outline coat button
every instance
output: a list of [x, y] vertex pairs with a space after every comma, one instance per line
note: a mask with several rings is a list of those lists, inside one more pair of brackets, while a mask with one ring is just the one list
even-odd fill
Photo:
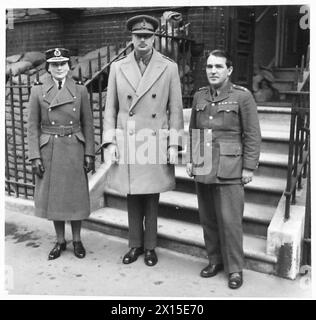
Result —
[[152, 94], [152, 98], [156, 98], [156, 94], [154, 94], [156, 93]]
[[133, 135], [134, 133], [133, 129], [132, 131], [131, 129], [129, 132], [130, 135]]
[[48, 111], [51, 112], [51, 108], [49, 108]]
[[209, 116], [209, 119], [212, 120], [213, 118], [213, 116]]
[[58, 135], [56, 133], [55, 138], [58, 138]]
[[209, 142], [205, 144], [207, 145], [205, 146], [210, 147], [210, 143]]
[[74, 113], [76, 110], [76, 108], [73, 108]]
[[154, 137], [156, 135], [156, 131], [153, 131], [152, 134]]
[[215, 106], [215, 103], [212, 103], [211, 106]]
[[155, 112], [153, 115], [152, 113], [152, 118], [155, 118], [156, 116]]
[[130, 99], [133, 97], [131, 95], [127, 95], [127, 98]]
[[76, 96], [72, 97], [75, 99], [76, 99]]
[[72, 136], [73, 135], [69, 134], [68, 137], [71, 138]]
[[73, 121], [68, 122], [71, 124], [73, 124]]
[[211, 133], [213, 131], [210, 129], [208, 129], [208, 133]]
[[129, 113], [129, 116], [133, 116], [134, 114], [131, 110]]
[[52, 121], [52, 125], [55, 125], [55, 123], [56, 122]]

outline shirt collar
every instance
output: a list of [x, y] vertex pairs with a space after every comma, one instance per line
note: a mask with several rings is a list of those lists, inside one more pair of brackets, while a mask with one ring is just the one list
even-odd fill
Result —
[[143, 63], [146, 65], [148, 65], [152, 56], [153, 52], [153, 48], [151, 51], [146, 54], [142, 56], [138, 55], [140, 56], [138, 56], [135, 50], [135, 58], [138, 63], [139, 63], [140, 59], [142, 59]]
[[63, 87], [65, 83], [66, 79], [66, 76], [63, 80], [59, 80], [58, 80], [53, 77], [52, 77], [58, 89], [59, 83], [59, 81], [61, 81], [62, 82], [61, 87]]

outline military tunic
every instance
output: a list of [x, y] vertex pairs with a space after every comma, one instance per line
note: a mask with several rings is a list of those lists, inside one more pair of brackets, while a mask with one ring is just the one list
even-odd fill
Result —
[[257, 166], [260, 152], [261, 135], [256, 105], [251, 93], [246, 89], [228, 82], [221, 90], [220, 94], [215, 97], [212, 93], [210, 87], [203, 87], [194, 95], [189, 129], [190, 133], [190, 142], [188, 146], [189, 154], [189, 162], [193, 163], [193, 172], [196, 186], [201, 224], [203, 228], [205, 244], [210, 262], [215, 264], [224, 263], [225, 270], [229, 273], [241, 271], [243, 266], [243, 244], [242, 221], [244, 206], [244, 189], [241, 183], [242, 169], [254, 170]]
[[[67, 77], [62, 89], [58, 90], [56, 85], [51, 76], [50, 76], [40, 85], [33, 86], [29, 102], [28, 134], [29, 154], [29, 160], [41, 158], [45, 169], [42, 179], [36, 176], [35, 196], [34, 194], [36, 215], [51, 220], [81, 220], [87, 218], [90, 213], [89, 193], [87, 176], [84, 167], [84, 155], [94, 156], [94, 144], [93, 119], [87, 91], [84, 86], [76, 84], [71, 78]], [[53, 133], [57, 130], [61, 130], [58, 135]], [[61, 131], [62, 126], [66, 127]], [[71, 131], [70, 126], [75, 130]]]

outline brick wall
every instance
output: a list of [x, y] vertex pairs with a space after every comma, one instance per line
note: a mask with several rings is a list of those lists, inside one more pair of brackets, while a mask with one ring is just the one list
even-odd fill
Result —
[[43, 10], [29, 9], [25, 16], [25, 9], [14, 10], [15, 18], [14, 29], [8, 29], [6, 34], [7, 56], [18, 53], [29, 51], [44, 51], [48, 48], [58, 46], [64, 46], [71, 49], [73, 55], [82, 55], [90, 51], [108, 44], [112, 44], [116, 42], [123, 43], [130, 39], [130, 35], [126, 30], [126, 20], [130, 17], [137, 14], [144, 13], [150, 14], [158, 18], [167, 10], [171, 10], [181, 12], [186, 22], [190, 22], [190, 27], [191, 35], [197, 43], [204, 43], [204, 50], [200, 56], [193, 58], [195, 73], [194, 77], [195, 81], [195, 89], [207, 84], [205, 76], [205, 72], [204, 68], [207, 51], [217, 48], [224, 48], [226, 45], [225, 41], [226, 37], [225, 11], [223, 7], [180, 7], [174, 8], [168, 7], [152, 8], [154, 7], [136, 8], [87, 8], [76, 17], [77, 12], [71, 13], [62, 17], [58, 14], [49, 12]]

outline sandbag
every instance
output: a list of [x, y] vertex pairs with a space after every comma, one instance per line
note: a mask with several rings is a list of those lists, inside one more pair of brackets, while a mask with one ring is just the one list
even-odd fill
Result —
[[26, 52], [22, 58], [21, 61], [27, 61], [31, 62], [33, 68], [41, 64], [46, 60], [45, 55], [44, 53], [36, 51], [29, 51], [31, 52]]
[[18, 62], [22, 57], [24, 55], [20, 54], [15, 54], [17, 55], [11, 55], [13, 56], [6, 57], [6, 63], [9, 63], [10, 64]]
[[32, 67], [32, 63], [28, 61], [19, 61], [17, 62], [12, 64], [8, 64], [6, 67], [6, 74], [7, 76], [10, 72], [10, 68], [11, 69], [13, 77], [21, 73], [23, 73]]

